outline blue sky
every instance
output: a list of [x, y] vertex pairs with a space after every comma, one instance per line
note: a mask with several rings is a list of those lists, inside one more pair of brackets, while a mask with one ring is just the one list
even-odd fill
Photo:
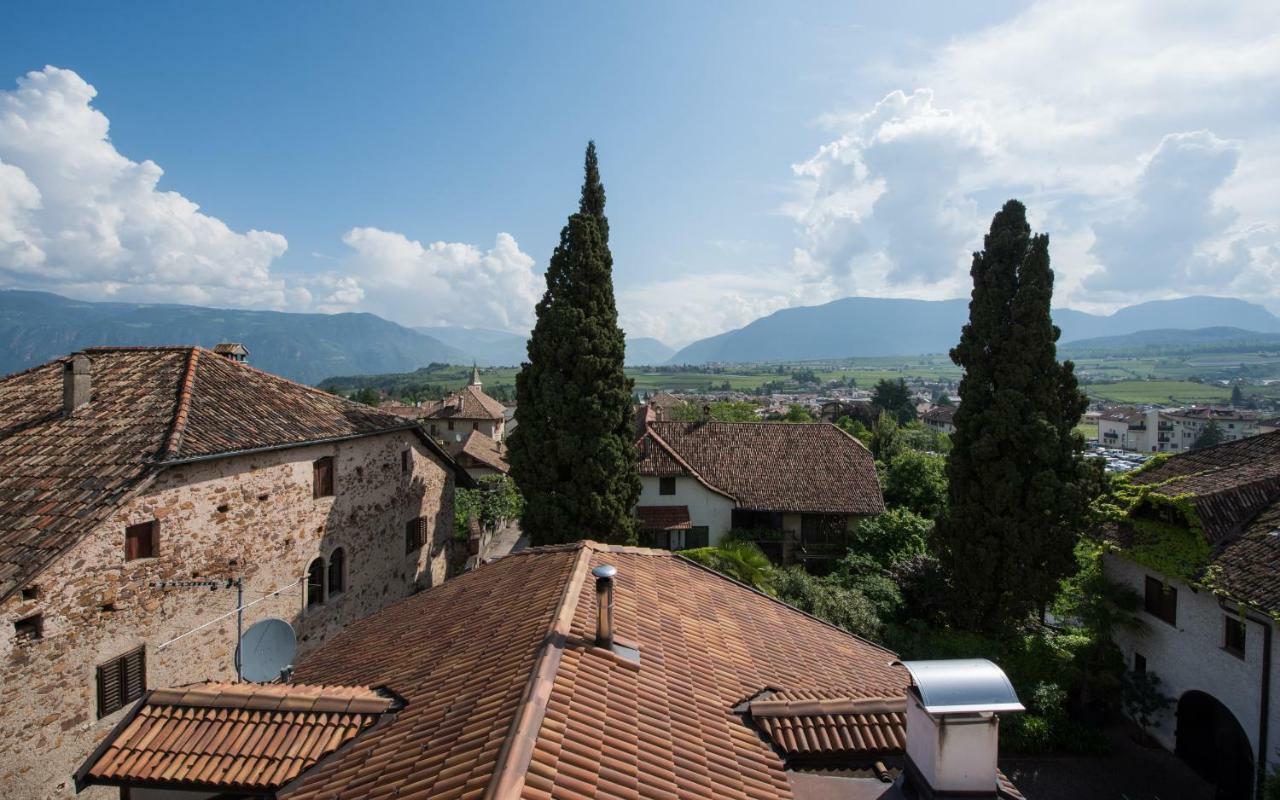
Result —
[[577, 195], [584, 142], [596, 139], [608, 192], [620, 313], [628, 331], [679, 343], [739, 325], [771, 310], [851, 295], [950, 297], [967, 294], [965, 263], [995, 209], [1010, 195], [1027, 200], [1036, 226], [1052, 233], [1060, 302], [1098, 311], [1149, 297], [1202, 293], [1246, 295], [1280, 309], [1279, 173], [1280, 28], [1264, 4], [1212, 5], [1153, 2], [1125, 4], [905, 3], [428, 4], [422, 3], [21, 4], [8, 8], [0, 42], [0, 286], [49, 289], [74, 296], [321, 311], [369, 310], [406, 324], [456, 324], [525, 330], [545, 263]]

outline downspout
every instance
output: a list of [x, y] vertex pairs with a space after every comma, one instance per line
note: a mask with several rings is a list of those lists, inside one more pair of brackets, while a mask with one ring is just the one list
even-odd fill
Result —
[[1243, 610], [1245, 619], [1262, 626], [1264, 638], [1262, 657], [1261, 692], [1259, 707], [1258, 751], [1255, 769], [1255, 800], [1264, 800], [1264, 792], [1267, 773], [1267, 762], [1272, 664], [1273, 629], [1272, 620], [1268, 617], [1252, 614], [1243, 605], [1231, 610], [1221, 598], [1219, 602], [1221, 609], [1230, 613], [1239, 613]]

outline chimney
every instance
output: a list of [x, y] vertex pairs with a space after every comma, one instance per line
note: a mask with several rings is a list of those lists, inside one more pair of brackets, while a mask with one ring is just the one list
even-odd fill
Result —
[[984, 658], [898, 662], [911, 673], [913, 685], [908, 688], [906, 707], [906, 777], [922, 797], [960, 796], [996, 798], [998, 791], [997, 766], [999, 713], [1025, 711], [1007, 677], [999, 667]]
[[77, 409], [89, 402], [91, 391], [91, 363], [88, 357], [82, 353], [73, 355], [69, 360], [64, 363], [63, 376], [63, 401], [64, 413], [70, 415]]
[[612, 648], [613, 642], [613, 607], [614, 585], [613, 579], [617, 571], [615, 566], [605, 564], [593, 569], [592, 574], [596, 579], [597, 603], [597, 630], [595, 644], [600, 647], [607, 648]]

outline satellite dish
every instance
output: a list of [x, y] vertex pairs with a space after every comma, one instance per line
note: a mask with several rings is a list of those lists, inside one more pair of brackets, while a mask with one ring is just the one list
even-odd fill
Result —
[[268, 682], [279, 678], [281, 671], [292, 663], [296, 650], [296, 638], [293, 629], [286, 621], [274, 617], [258, 621], [244, 632], [238, 650], [242, 679], [255, 682]]

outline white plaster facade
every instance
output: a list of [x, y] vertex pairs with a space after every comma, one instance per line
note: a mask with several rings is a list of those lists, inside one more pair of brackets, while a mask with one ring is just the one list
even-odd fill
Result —
[[[1143, 594], [1147, 576], [1165, 581], [1177, 591], [1176, 627], [1142, 610], [1137, 613], [1144, 624], [1142, 632], [1120, 630], [1115, 637], [1130, 670], [1134, 667], [1136, 653], [1146, 659], [1146, 669], [1160, 677], [1162, 692], [1175, 699], [1175, 705], [1161, 715], [1160, 724], [1151, 734], [1165, 747], [1173, 751], [1176, 743], [1176, 701], [1189, 691], [1201, 691], [1219, 700], [1235, 717], [1248, 737], [1256, 760], [1258, 748], [1264, 650], [1264, 631], [1261, 623], [1250, 620], [1245, 623], [1245, 652], [1243, 658], [1224, 649], [1226, 617], [1237, 616], [1233, 607], [1223, 608], [1217, 597], [1205, 590], [1195, 590], [1184, 582], [1161, 575], [1116, 553], [1104, 556], [1104, 570], [1111, 579]], [[1272, 674], [1266, 757], [1271, 768], [1280, 764], [1277, 748], [1280, 744], [1280, 683]], [[1272, 665], [1277, 664], [1276, 637], [1272, 633]]]
[[685, 476], [675, 477], [675, 494], [660, 494], [660, 478], [655, 476], [641, 476], [642, 490], [638, 506], [688, 506], [691, 525], [708, 527], [708, 543], [715, 546], [732, 527], [732, 512], [735, 505], [733, 500], [707, 488], [694, 478]]

